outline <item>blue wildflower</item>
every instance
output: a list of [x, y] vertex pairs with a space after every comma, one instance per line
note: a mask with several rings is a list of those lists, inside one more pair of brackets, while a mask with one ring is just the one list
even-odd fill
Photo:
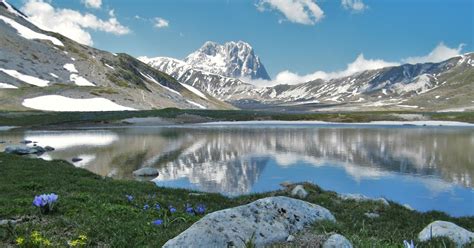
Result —
[[155, 220], [151, 223], [154, 225], [158, 226], [162, 224], [163, 224], [163, 220], [159, 219]]
[[133, 201], [134, 197], [131, 195], [126, 195], [126, 197], [129, 202]]
[[33, 205], [37, 207], [44, 207], [46, 204], [46, 200], [45, 202], [41, 196], [35, 196], [35, 197], [33, 201]]
[[45, 213], [53, 210], [53, 206], [55, 202], [56, 203], [58, 199], [59, 198], [57, 194], [52, 193], [50, 194], [44, 194], [35, 196], [34, 200], [33, 201], [33, 205], [41, 209], [42, 212]]
[[174, 207], [170, 205], [169, 208], [170, 213], [175, 213], [176, 212], [176, 208], [174, 208]]
[[145, 204], [143, 208], [144, 210], [148, 210], [149, 209], [149, 205], [147, 204]]
[[194, 214], [194, 210], [193, 207], [189, 206], [187, 208], [186, 206], [185, 212], [189, 214]]
[[206, 207], [204, 205], [200, 204], [195, 207], [195, 212], [198, 214], [204, 214], [206, 210]]
[[155, 205], [155, 209], [158, 210], [162, 209], [161, 208], [160, 204], [156, 203]]

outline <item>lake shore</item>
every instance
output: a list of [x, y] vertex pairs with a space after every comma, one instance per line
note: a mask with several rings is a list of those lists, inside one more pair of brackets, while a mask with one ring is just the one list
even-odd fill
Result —
[[86, 127], [100, 127], [133, 126], [142, 125], [146, 126], [163, 125], [189, 124], [219, 122], [254, 121], [315, 121], [327, 123], [401, 123], [412, 124], [414, 123], [429, 124], [433, 121], [443, 121], [436, 124], [451, 123], [474, 123], [474, 112], [451, 112], [447, 113], [425, 112], [389, 112], [385, 111], [373, 112], [339, 112], [296, 113], [235, 110], [185, 110], [170, 108], [169, 109], [142, 111], [100, 112], [0, 112], [0, 126], [16, 126], [22, 128], [42, 128], [46, 127], [59, 129], [63, 128]]
[[[186, 204], [206, 206], [206, 213], [241, 205], [269, 196], [290, 196], [288, 187], [278, 191], [229, 198], [222, 195], [159, 187], [149, 182], [119, 180], [98, 176], [83, 169], [77, 168], [64, 161], [45, 161], [0, 153], [0, 215], [0, 219], [19, 220], [13, 227], [0, 226], [0, 244], [11, 247], [17, 238], [29, 238], [34, 231], [39, 232], [43, 238], [48, 240], [55, 246], [63, 246], [82, 235], [87, 237], [86, 246], [125, 246], [133, 244], [135, 246], [160, 246], [186, 229], [203, 216], [201, 215], [190, 215], [185, 212]], [[439, 238], [427, 243], [416, 241], [418, 233], [428, 224], [436, 220], [450, 221], [469, 230], [474, 230], [474, 217], [466, 217], [454, 218], [443, 213], [435, 211], [423, 213], [410, 210], [399, 204], [389, 201], [389, 207], [376, 201], [360, 202], [338, 198], [337, 193], [324, 190], [315, 185], [303, 184], [309, 194], [304, 200], [316, 204], [328, 209], [336, 217], [337, 223], [320, 223], [310, 227], [302, 235], [318, 235], [336, 232], [345, 236], [357, 247], [379, 246], [388, 247], [400, 247], [404, 240], [414, 240], [418, 247], [428, 247], [445, 244], [452, 245], [449, 240]], [[59, 194], [59, 201], [54, 212], [43, 216], [31, 203], [35, 195], [52, 192]], [[152, 209], [157, 202], [165, 208], [172, 204], [177, 210], [174, 217], [183, 217], [183, 220], [177, 221], [166, 227], [151, 225], [152, 221], [160, 217], [160, 213]], [[379, 217], [370, 219], [365, 213], [377, 213]], [[126, 195], [133, 196], [133, 201], [128, 200]], [[280, 244], [276, 247], [285, 247], [289, 244]], [[146, 205], [152, 207], [147, 210]]]

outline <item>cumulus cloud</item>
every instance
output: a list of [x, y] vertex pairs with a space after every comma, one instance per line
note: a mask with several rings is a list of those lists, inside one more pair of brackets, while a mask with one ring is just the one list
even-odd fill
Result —
[[28, 0], [22, 8], [23, 12], [28, 15], [30, 20], [41, 28], [50, 31], [57, 32], [82, 44], [89, 45], [93, 45], [93, 41], [89, 30], [101, 31], [118, 35], [124, 35], [130, 33], [129, 29], [121, 24], [116, 18], [113, 12], [109, 12], [109, 20], [104, 20], [100, 19], [94, 15], [88, 13], [84, 14], [74, 10], [68, 9], [56, 9], [48, 2], [41, 0]]
[[169, 26], [169, 21], [160, 17], [156, 17], [154, 20], [154, 27], [159, 29], [161, 28], [165, 28]]
[[366, 9], [367, 7], [368, 6], [361, 1], [363, 0], [342, 0], [341, 3], [344, 8], [348, 10], [357, 11], [355, 12], [360, 12]]
[[430, 62], [435, 63], [441, 62], [450, 58], [460, 55], [462, 50], [465, 44], [461, 44], [454, 48], [451, 48], [447, 46], [442, 42], [435, 47], [433, 51], [431, 51], [428, 55], [424, 56], [414, 57], [409, 57], [405, 59], [402, 60], [402, 62], [411, 64], [424, 63]]
[[102, 0], [81, 0], [84, 5], [88, 8], [93, 8], [97, 9], [101, 8], [102, 2]]
[[272, 10], [276, 10], [282, 13], [288, 21], [295, 23], [303, 24], [308, 25], [313, 25], [324, 17], [324, 11], [312, 0], [261, 0], [256, 4], [258, 11]]
[[366, 59], [362, 53], [352, 62], [348, 64], [344, 70], [330, 72], [318, 71], [308, 74], [302, 75], [286, 70], [277, 74], [274, 80], [252, 80], [244, 78], [242, 80], [258, 86], [272, 86], [280, 84], [298, 84], [318, 79], [327, 80], [350, 76], [356, 73], [368, 70], [372, 70], [401, 65], [403, 63], [410, 63], [410, 64], [431, 62], [436, 63], [460, 55], [464, 44], [461, 44], [455, 48], [448, 47], [442, 43], [440, 43], [426, 56], [404, 58], [399, 62], [391, 62], [379, 59]]

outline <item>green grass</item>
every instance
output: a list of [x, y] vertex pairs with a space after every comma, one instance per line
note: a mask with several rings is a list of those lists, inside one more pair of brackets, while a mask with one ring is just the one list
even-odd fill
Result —
[[[263, 197], [275, 195], [288, 195], [287, 191], [281, 191], [250, 195], [233, 198], [227, 198], [218, 194], [191, 194], [186, 190], [157, 187], [149, 182], [126, 181], [100, 177], [83, 169], [76, 168], [64, 161], [44, 161], [0, 153], [0, 219], [16, 219], [23, 218], [23, 223], [10, 227], [0, 227], [0, 247], [12, 245], [18, 237], [28, 239], [34, 231], [40, 232], [41, 237], [51, 242], [52, 246], [63, 247], [71, 240], [77, 240], [81, 234], [87, 237], [86, 245], [92, 247], [100, 246], [115, 247], [158, 247], [184, 230], [198, 220], [201, 216], [190, 216], [182, 212], [186, 203], [206, 205], [209, 212], [248, 203]], [[416, 239], [417, 234], [428, 224], [436, 219], [450, 221], [470, 230], [474, 229], [474, 217], [454, 218], [439, 212], [418, 213], [407, 209], [393, 202], [387, 207], [375, 202], [358, 203], [351, 201], [343, 201], [337, 198], [335, 192], [325, 191], [314, 185], [306, 184], [305, 187], [310, 194], [306, 200], [328, 208], [337, 219], [337, 223], [320, 223], [313, 226], [309, 231], [316, 234], [337, 232], [347, 237], [357, 247], [401, 247], [403, 240]], [[159, 217], [156, 211], [141, 209], [145, 203], [152, 204], [159, 203], [163, 206], [174, 205], [178, 210], [177, 216], [185, 217], [186, 221], [177, 221], [166, 228], [150, 225], [151, 221]], [[56, 192], [60, 198], [55, 212], [43, 216], [32, 205], [33, 197], [38, 194]], [[443, 239], [428, 243], [423, 243], [418, 247], [453, 245], [447, 240]], [[375, 219], [369, 219], [363, 215], [369, 211], [377, 211], [382, 217]], [[135, 196], [133, 203], [126, 201], [126, 193]]]
[[[403, 120], [394, 114], [407, 113], [405, 112], [355, 112], [333, 113], [306, 113], [302, 114], [239, 110], [185, 110], [173, 108], [166, 109], [139, 111], [99, 112], [79, 112], [75, 113], [59, 112], [42, 112], [38, 111], [18, 112], [5, 112], [0, 111], [0, 125], [32, 127], [30, 126], [92, 124], [117, 121], [128, 118], [137, 117], [151, 117], [176, 118], [185, 114], [195, 115], [204, 117], [209, 121], [238, 121], [261, 120], [313, 120], [352, 123], [350, 122], [387, 121]], [[438, 120], [460, 121], [474, 123], [474, 112], [458, 113], [423, 113], [409, 112], [409, 113], [423, 115], [429, 119]]]

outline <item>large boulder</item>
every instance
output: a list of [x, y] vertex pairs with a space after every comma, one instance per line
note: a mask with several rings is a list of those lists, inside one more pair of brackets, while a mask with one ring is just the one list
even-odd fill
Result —
[[30, 146], [9, 146], [5, 148], [4, 152], [7, 153], [20, 155], [37, 154], [41, 154], [45, 152], [46, 150], [40, 146], [34, 146], [28, 147]]
[[167, 242], [163, 247], [227, 247], [232, 245], [238, 247], [242, 247], [246, 241], [252, 240], [259, 247], [277, 242], [285, 241], [290, 234], [294, 233], [315, 222], [325, 220], [336, 222], [334, 216], [326, 209], [320, 206], [300, 200], [282, 196], [264, 198], [253, 202], [249, 204], [219, 211], [208, 214], [185, 231], [176, 237]]
[[372, 201], [374, 201], [382, 203], [384, 205], [389, 206], [389, 202], [386, 199], [382, 198], [371, 198], [361, 194], [339, 194], [338, 197], [344, 200], [353, 200], [357, 202]]
[[448, 238], [457, 244], [458, 247], [461, 247], [474, 241], [474, 233], [463, 228], [453, 223], [445, 221], [434, 221], [427, 226], [419, 233], [418, 238], [421, 241], [427, 241], [433, 238], [439, 237], [443, 237]]
[[325, 248], [351, 248], [353, 247], [351, 243], [348, 239], [343, 236], [339, 234], [333, 234], [325, 241], [322, 247]]
[[136, 170], [132, 173], [134, 176], [141, 177], [145, 177], [158, 176], [159, 174], [159, 173], [158, 169], [149, 167], [146, 167]]

